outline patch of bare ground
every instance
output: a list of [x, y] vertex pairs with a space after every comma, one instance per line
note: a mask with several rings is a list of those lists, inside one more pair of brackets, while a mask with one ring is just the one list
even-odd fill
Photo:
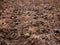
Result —
[[60, 45], [60, 0], [0, 0], [0, 45]]

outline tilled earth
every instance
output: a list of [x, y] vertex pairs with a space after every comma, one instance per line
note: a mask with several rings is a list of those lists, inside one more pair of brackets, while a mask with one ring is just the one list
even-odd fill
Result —
[[0, 45], [60, 45], [60, 0], [0, 0]]

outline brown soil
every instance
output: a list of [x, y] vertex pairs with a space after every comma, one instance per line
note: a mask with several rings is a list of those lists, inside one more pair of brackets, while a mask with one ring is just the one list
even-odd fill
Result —
[[60, 45], [60, 0], [0, 0], [0, 45]]

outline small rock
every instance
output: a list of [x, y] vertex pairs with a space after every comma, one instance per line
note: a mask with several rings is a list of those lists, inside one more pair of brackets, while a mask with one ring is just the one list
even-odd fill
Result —
[[59, 29], [57, 28], [55, 28], [54, 31], [55, 33], [59, 33]]
[[26, 38], [29, 38], [31, 36], [29, 35], [31, 34], [28, 33], [24, 34], [25, 39]]
[[15, 16], [11, 16], [10, 19], [14, 19], [18, 17]]

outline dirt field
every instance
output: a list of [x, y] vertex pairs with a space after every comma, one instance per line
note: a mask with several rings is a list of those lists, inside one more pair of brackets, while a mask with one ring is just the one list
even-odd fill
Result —
[[0, 45], [60, 45], [60, 0], [0, 0]]

